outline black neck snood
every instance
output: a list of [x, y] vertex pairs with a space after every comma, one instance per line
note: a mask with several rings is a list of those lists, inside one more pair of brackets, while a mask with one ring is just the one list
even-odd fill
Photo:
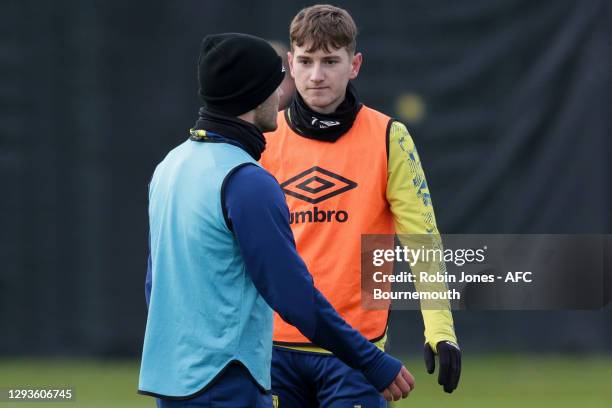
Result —
[[297, 91], [292, 102], [285, 112], [285, 117], [289, 125], [295, 132], [304, 137], [317, 140], [329, 142], [334, 142], [337, 140], [351, 128], [358, 113], [362, 105], [358, 100], [354, 86], [349, 82], [347, 87], [345, 99], [338, 107], [335, 112], [328, 114], [323, 114], [316, 112], [309, 107]]
[[[265, 148], [266, 141], [261, 131], [255, 125], [237, 118], [213, 113], [202, 107], [199, 111], [199, 116], [193, 130], [203, 130], [215, 133], [226, 139], [227, 142], [237, 145], [243, 149], [256, 160], [260, 159], [261, 155]], [[206, 142], [206, 139], [200, 139], [192, 133], [191, 139], [194, 140]], [[218, 142], [223, 140], [210, 139], [210, 141]]]

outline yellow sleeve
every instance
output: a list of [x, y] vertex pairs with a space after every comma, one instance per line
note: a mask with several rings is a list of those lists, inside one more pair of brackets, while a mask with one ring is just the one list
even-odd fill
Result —
[[[391, 125], [389, 132], [389, 147], [387, 190], [386, 194], [394, 220], [396, 231], [403, 245], [410, 245], [411, 236], [401, 234], [411, 234], [420, 246], [422, 240], [415, 235], [420, 234], [422, 238], [426, 234], [434, 244], [441, 247], [432, 201], [420, 160], [414, 143], [406, 127], [400, 122], [394, 121]], [[425, 329], [425, 339], [435, 351], [437, 342], [446, 340], [457, 343], [449, 301], [437, 302], [436, 307], [421, 307]], [[444, 262], [434, 265], [423, 265], [418, 263], [414, 266], [419, 270], [428, 271], [438, 270], [442, 273], [446, 270]], [[418, 281], [415, 285], [417, 290], [424, 290], [424, 285]], [[427, 290], [432, 290], [432, 284], [427, 284]]]

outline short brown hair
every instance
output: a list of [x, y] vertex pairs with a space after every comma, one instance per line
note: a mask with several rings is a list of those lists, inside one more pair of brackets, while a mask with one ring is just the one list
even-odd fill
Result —
[[306, 43], [312, 44], [307, 51], [312, 52], [320, 50], [327, 52], [345, 47], [349, 53], [354, 53], [356, 48], [357, 28], [354, 21], [347, 11], [341, 8], [326, 4], [324, 5], [319, 4], [302, 9], [293, 19], [290, 26], [290, 41], [292, 49], [296, 45], [301, 47]]

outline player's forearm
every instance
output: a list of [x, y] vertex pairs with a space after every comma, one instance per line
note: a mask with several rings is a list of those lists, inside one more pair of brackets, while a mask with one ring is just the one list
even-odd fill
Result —
[[454, 328], [453, 317], [450, 310], [421, 310], [423, 318], [425, 330], [424, 333], [426, 340], [435, 351], [437, 343], [441, 341], [449, 341], [458, 344], [458, 340]]
[[[265, 297], [271, 307], [277, 311], [283, 319], [297, 328], [314, 344], [331, 352], [346, 364], [356, 369], [362, 370], [367, 379], [379, 390], [385, 389], [397, 375], [401, 367], [401, 362], [384, 353], [349, 325], [342, 318], [328, 301], [315, 287], [305, 266], [302, 262], [296, 260], [293, 268], [277, 270], [271, 274], [297, 275], [292, 279], [292, 286], [285, 286], [276, 281], [266, 283]], [[287, 291], [287, 287], [292, 287], [291, 291]], [[261, 281], [256, 286], [263, 286]]]
[[[439, 341], [449, 340], [457, 344], [457, 339], [455, 334], [451, 310], [450, 303], [447, 299], [425, 300], [421, 300], [421, 308], [425, 329], [425, 339], [435, 351], [436, 345]], [[445, 292], [448, 288], [446, 283], [435, 280], [430, 281], [424, 280], [422, 274], [433, 275], [446, 273], [446, 266], [442, 258], [439, 259], [434, 256], [426, 260], [411, 260], [411, 270], [415, 277], [415, 289], [420, 292], [428, 293], [439, 292]], [[426, 251], [432, 250], [439, 251], [443, 250], [440, 236], [436, 233], [432, 234], [423, 234], [419, 235], [409, 234], [399, 234], [399, 240], [402, 245], [415, 250], [419, 249]]]
[[313, 288], [315, 292], [315, 303], [316, 329], [314, 335], [310, 340], [317, 345], [331, 352], [346, 364], [354, 368], [362, 370], [367, 379], [380, 391], [387, 387], [397, 375], [402, 366], [401, 362], [384, 353], [344, 321], [332, 306], [317, 289]]

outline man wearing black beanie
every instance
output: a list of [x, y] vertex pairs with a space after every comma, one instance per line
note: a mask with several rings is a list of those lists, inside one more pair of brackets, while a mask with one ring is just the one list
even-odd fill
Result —
[[289, 213], [282, 190], [274, 178], [256, 162], [266, 146], [262, 132], [275, 129], [279, 98], [278, 87], [284, 77], [281, 59], [266, 41], [250, 35], [232, 33], [208, 36], [203, 41], [198, 63], [199, 93], [204, 103], [189, 139], [171, 151], [156, 168], [149, 187], [150, 252], [145, 290], [148, 312], [138, 392], [156, 397], [158, 407], [272, 407], [270, 376], [273, 309], [314, 343], [331, 351], [348, 365], [359, 370], [380, 391], [385, 390], [399, 374], [401, 363], [378, 349], [347, 324], [314, 286], [312, 278], [297, 252], [289, 223]]
[[282, 60], [265, 40], [245, 34], [232, 33], [207, 36], [202, 43], [198, 64], [199, 95], [205, 105], [199, 112], [199, 118], [192, 132], [192, 138], [198, 138], [204, 130], [221, 134], [239, 143], [257, 161], [265, 147], [265, 139], [261, 133], [276, 130], [276, 117], [278, 109], [279, 87], [284, 78], [285, 70], [282, 64]]

